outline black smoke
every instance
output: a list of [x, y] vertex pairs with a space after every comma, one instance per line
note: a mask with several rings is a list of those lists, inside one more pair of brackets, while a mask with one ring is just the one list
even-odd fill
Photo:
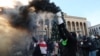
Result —
[[48, 0], [34, 0], [36, 1], [33, 0], [32, 3], [31, 1], [29, 6], [31, 6], [29, 7], [34, 6], [36, 10], [36, 12], [42, 11], [46, 11], [49, 12], [56, 13], [60, 11], [60, 8], [59, 7], [54, 4], [56, 3], [50, 3], [50, 1]]
[[[35, 19], [29, 17], [30, 9], [31, 7], [35, 8], [35, 11], [32, 13], [36, 12], [34, 13], [39, 13], [40, 11], [45, 12], [50, 12], [55, 14], [60, 11], [60, 8], [59, 7], [54, 4], [56, 3], [50, 3], [50, 1], [48, 0], [33, 0], [32, 3], [31, 1], [29, 5], [20, 7], [19, 12], [20, 12], [19, 15], [16, 15], [16, 14], [11, 17], [15, 19], [12, 20], [12, 26], [17, 27], [15, 28], [19, 27], [17, 28], [22, 28], [26, 29], [24, 28], [31, 30], [32, 30], [32, 27], [35, 28], [36, 28], [36, 27], [35, 23], [34, 26], [29, 25], [31, 24], [30, 23], [33, 19], [35, 22]], [[33, 15], [33, 17], [34, 17], [34, 16]]]
[[[11, 20], [10, 21], [12, 26], [16, 28], [25, 29], [31, 30], [29, 26], [29, 22], [32, 20], [29, 18], [28, 17], [28, 11], [26, 9], [27, 6], [23, 6], [19, 9], [19, 13], [11, 13], [10, 18], [11, 16]], [[22, 12], [23, 10], [24, 14]]]

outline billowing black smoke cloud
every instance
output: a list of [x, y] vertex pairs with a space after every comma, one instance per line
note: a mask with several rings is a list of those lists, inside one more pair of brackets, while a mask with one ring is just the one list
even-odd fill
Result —
[[[50, 3], [50, 1], [48, 0], [34, 0], [31, 2], [30, 3], [28, 6], [23, 6], [18, 10], [20, 11], [19, 15], [14, 15], [11, 17], [16, 18], [12, 21], [12, 25], [15, 27], [24, 28], [31, 30], [32, 30], [33, 27], [35, 29], [37, 26], [35, 24], [32, 26], [29, 25], [32, 23], [30, 23], [33, 19], [34, 21], [37, 19], [30, 18], [29, 14], [30, 12], [30, 8], [33, 7], [35, 9], [33, 13], [37, 13], [37, 15], [40, 11], [45, 12], [50, 12], [55, 14], [56, 13], [60, 11], [60, 8], [55, 5], [54, 3]], [[33, 17], [34, 17], [34, 16], [33, 15]]]
[[27, 9], [27, 6], [23, 6], [19, 9], [19, 13], [17, 14], [13, 14], [11, 15], [12, 19], [11, 17], [11, 22], [12, 26], [16, 28], [20, 28], [25, 29], [32, 30], [30, 26], [31, 18], [30, 19], [28, 13], [29, 13]]
[[48, 0], [38, 0], [30, 2], [30, 6], [34, 6], [36, 10], [36, 12], [42, 11], [53, 12], [51, 13], [56, 13], [60, 11], [60, 8], [55, 5], [55, 3], [50, 3], [50, 1]]
[[[28, 6], [23, 6], [18, 10], [15, 8], [12, 9], [8, 8], [1, 7], [0, 10], [1, 8], [0, 13], [0, 20], [4, 19], [4, 22], [0, 22], [2, 24], [0, 25], [1, 29], [0, 27], [1, 33], [0, 31], [1, 35], [0, 37], [1, 39], [0, 43], [2, 44], [0, 47], [0, 52], [0, 56], [16, 56], [14, 55], [8, 55], [8, 53], [14, 54], [16, 54], [11, 52], [16, 51], [17, 52], [22, 51], [22, 53], [24, 53], [24, 52], [23, 51], [25, 51], [25, 53], [23, 56], [25, 56], [26, 53], [27, 45], [28, 44], [30, 44], [30, 39], [31, 41], [30, 36], [31, 38], [30, 34], [27, 34], [30, 32], [22, 31], [24, 29], [27, 30], [32, 31], [32, 28], [35, 28], [33, 29], [37, 28], [36, 24], [37, 16], [39, 15], [40, 11], [45, 12], [50, 12], [55, 14], [56, 13], [61, 10], [58, 8], [60, 7], [57, 7], [54, 3], [50, 3], [49, 0], [36, 0], [35, 2], [35, 0], [31, 2], [30, 3]], [[32, 12], [31, 12], [30, 8], [32, 7], [36, 9]], [[1, 55], [2, 54], [6, 52], [7, 50], [7, 55]], [[1, 50], [3, 47], [5, 51], [3, 51]], [[17, 56], [22, 56], [22, 55], [19, 55]], [[8, 21], [9, 19], [9, 23]], [[20, 30], [21, 28], [22, 30]], [[9, 50], [10, 49], [12, 50]]]

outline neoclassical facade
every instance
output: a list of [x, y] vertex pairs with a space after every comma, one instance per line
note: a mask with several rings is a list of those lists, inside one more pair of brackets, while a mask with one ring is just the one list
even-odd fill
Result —
[[[77, 34], [81, 34], [83, 36], [84, 35], [88, 35], [87, 23], [85, 22], [87, 22], [86, 18], [74, 16], [70, 16], [66, 14], [64, 14], [64, 16], [66, 23], [66, 27], [68, 30], [68, 31], [72, 32], [76, 32]], [[52, 23], [52, 19], [48, 18], [49, 19], [45, 18], [43, 20], [43, 18], [39, 21], [38, 22], [41, 26], [41, 28], [37, 29], [38, 30], [35, 32], [39, 32], [34, 34], [38, 35], [43, 36], [51, 37]], [[52, 17], [51, 16], [51, 18], [52, 18]]]
[[86, 18], [83, 17], [71, 16], [65, 14], [65, 19], [67, 24], [67, 28], [70, 32], [74, 32], [78, 33], [82, 35], [88, 35], [87, 22]]

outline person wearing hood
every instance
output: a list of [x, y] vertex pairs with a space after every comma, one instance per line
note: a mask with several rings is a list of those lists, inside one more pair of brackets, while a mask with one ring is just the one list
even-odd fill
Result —
[[58, 15], [58, 26], [59, 34], [62, 40], [61, 43], [63, 47], [62, 46], [63, 51], [62, 49], [63, 53], [62, 51], [61, 56], [76, 56], [76, 50], [75, 52], [76, 48], [75, 49], [73, 48], [77, 45], [77, 41], [75, 37], [77, 36], [74, 36], [69, 32], [68, 31], [66, 28], [65, 24], [64, 23], [64, 19], [62, 15], [62, 13], [58, 13], [57, 17]]

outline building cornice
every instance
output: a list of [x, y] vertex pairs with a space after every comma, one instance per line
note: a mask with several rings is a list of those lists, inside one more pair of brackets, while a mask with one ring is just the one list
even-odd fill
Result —
[[95, 27], [93, 28], [100, 26], [100, 24], [96, 24], [98, 25], [95, 25], [88, 28], [92, 28]]
[[70, 18], [81, 19], [86, 20], [86, 18], [82, 17], [75, 16], [71, 16], [67, 15], [66, 18]]

